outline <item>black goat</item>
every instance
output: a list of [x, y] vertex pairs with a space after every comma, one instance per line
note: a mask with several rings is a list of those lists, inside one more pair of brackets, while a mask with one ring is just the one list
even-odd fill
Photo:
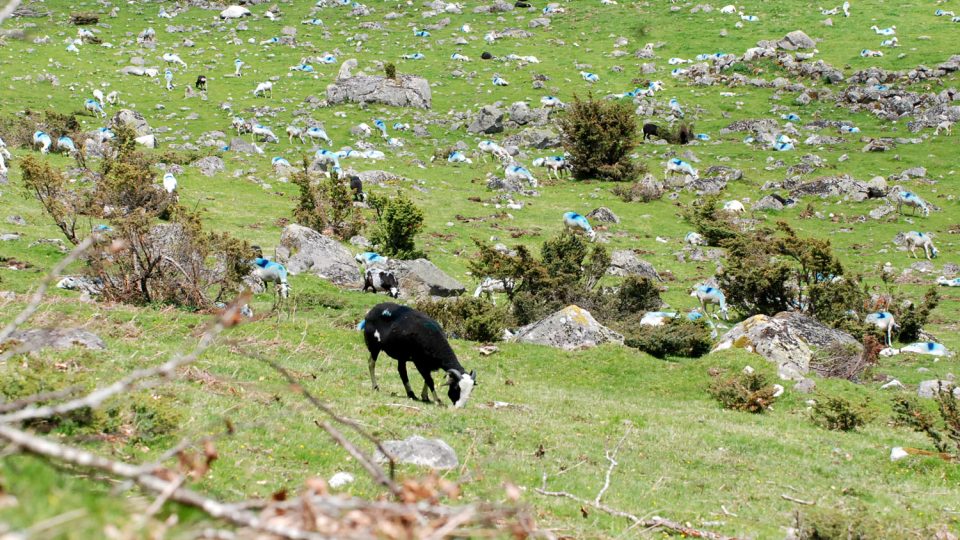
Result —
[[207, 79], [205, 75], [199, 75], [195, 83], [195, 88], [202, 91], [207, 91]]
[[379, 290], [386, 291], [390, 297], [398, 298], [399, 294], [399, 282], [394, 272], [387, 270], [383, 270], [376, 268], [368, 268], [364, 273], [364, 283], [362, 291], [366, 292], [370, 288], [375, 293]]
[[519, 0], [515, 2], [515, 7], [518, 8], [530, 8], [531, 4], [528, 2], [520, 0]]
[[363, 190], [363, 186], [362, 181], [359, 176], [355, 175], [351, 175], [349, 179], [349, 184], [351, 189], [353, 193], [353, 201], [366, 201], [366, 195]]
[[437, 396], [431, 372], [439, 370], [446, 372], [448, 379], [444, 385], [449, 385], [448, 396], [456, 408], [464, 407], [476, 383], [476, 371], [467, 373], [458, 360], [438, 323], [420, 311], [394, 303], [386, 302], [374, 306], [359, 325], [359, 329], [363, 330], [365, 343], [370, 353], [368, 366], [374, 390], [379, 390], [375, 374], [375, 364], [381, 351], [398, 361], [398, 371], [408, 397], [412, 399], [417, 399], [409, 383], [406, 368], [406, 362], [413, 362], [424, 380], [424, 387], [421, 394], [422, 401], [429, 401], [428, 390], [439, 405], [440, 400]]
[[489, 52], [485, 51], [481, 54], [481, 58], [485, 60], [488, 60], [493, 58], [493, 55]]
[[643, 136], [643, 140], [647, 140], [647, 139], [652, 136], [660, 138], [659, 128], [657, 125], [650, 123], [645, 123], [642, 128]]

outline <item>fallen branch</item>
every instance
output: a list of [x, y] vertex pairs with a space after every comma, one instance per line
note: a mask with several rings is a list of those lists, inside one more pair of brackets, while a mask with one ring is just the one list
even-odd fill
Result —
[[814, 501], [808, 501], [795, 498], [786, 494], [781, 494], [781, 498], [788, 501], [803, 505], [814, 505], [817, 503]]
[[594, 501], [595, 504], [600, 504], [603, 495], [609, 487], [612, 473], [614, 469], [618, 464], [615, 458], [630, 431], [629, 427], [628, 427], [619, 441], [612, 451], [605, 451], [606, 458], [610, 463], [610, 464], [606, 473], [604, 485], [599, 491]]

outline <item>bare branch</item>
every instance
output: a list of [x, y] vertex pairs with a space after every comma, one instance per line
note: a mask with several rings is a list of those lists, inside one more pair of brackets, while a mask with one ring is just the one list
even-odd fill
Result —
[[786, 494], [781, 494], [781, 498], [788, 501], [803, 505], [814, 505], [817, 503], [814, 501], [808, 501], [795, 498]]
[[69, 254], [53, 267], [49, 273], [42, 279], [39, 286], [32, 296], [30, 301], [26, 307], [0, 332], [0, 343], [4, 342], [15, 332], [17, 328], [28, 320], [37, 310], [47, 290], [52, 282], [58, 277], [65, 268], [74, 262], [88, 249], [95, 243], [97, 236], [92, 235], [85, 239], [72, 250]]
[[64, 398], [76, 393], [81, 389], [77, 386], [71, 386], [60, 390], [39, 393], [17, 400], [0, 404], [0, 413], [5, 413], [19, 410], [36, 403], [55, 400]]
[[627, 436], [629, 435], [630, 429], [628, 427], [612, 451], [605, 451], [606, 458], [610, 463], [606, 473], [604, 485], [599, 491], [594, 501], [595, 504], [600, 504], [603, 495], [609, 487], [612, 473], [614, 469], [618, 464], [615, 458]]
[[316, 424], [329, 433], [332, 438], [360, 463], [375, 480], [380, 484], [386, 486], [395, 494], [399, 494], [399, 489], [377, 464], [348, 440], [343, 435], [340, 431], [335, 428], [328, 422], [321, 422], [317, 421]]
[[13, 13], [19, 6], [22, 0], [9, 0], [8, 4], [0, 11], [0, 22], [2, 22], [13, 14]]

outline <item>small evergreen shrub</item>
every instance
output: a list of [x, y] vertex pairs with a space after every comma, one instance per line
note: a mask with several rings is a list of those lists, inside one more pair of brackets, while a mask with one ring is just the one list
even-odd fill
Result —
[[829, 430], [838, 431], [854, 431], [867, 423], [870, 415], [868, 404], [869, 399], [863, 403], [855, 404], [844, 398], [837, 396], [826, 396], [817, 400], [811, 412], [811, 418], [814, 423]]
[[913, 398], [903, 397], [896, 398], [893, 404], [894, 418], [897, 422], [910, 427], [917, 432], [924, 433], [931, 441], [938, 452], [950, 454], [954, 460], [960, 460], [960, 399], [955, 396], [951, 387], [944, 387], [939, 389], [934, 398], [937, 406], [936, 413], [932, 413]]
[[681, 211], [681, 215], [702, 236], [709, 246], [719, 246], [726, 240], [736, 238], [740, 233], [740, 229], [731, 216], [720, 208], [718, 196], [710, 196], [695, 201], [692, 206], [688, 207]]
[[371, 243], [379, 246], [379, 252], [384, 256], [407, 260], [427, 257], [424, 253], [416, 248], [416, 236], [422, 231], [424, 222], [424, 213], [409, 199], [399, 194], [392, 198], [370, 196], [369, 203], [377, 213], [377, 225], [370, 238]]
[[639, 174], [640, 168], [628, 157], [635, 145], [637, 134], [636, 116], [630, 107], [619, 102], [604, 100], [595, 100], [591, 97], [586, 100], [580, 100], [577, 96], [560, 121], [563, 147], [569, 154], [573, 177], [579, 180], [594, 178], [612, 181], [631, 181]]
[[347, 240], [363, 231], [364, 224], [363, 216], [359, 209], [353, 206], [353, 195], [348, 182], [341, 180], [337, 174], [331, 174], [329, 178], [322, 178], [309, 172], [308, 165], [304, 159], [303, 167], [291, 176], [291, 181], [299, 187], [299, 200], [293, 212], [294, 217], [299, 224], [315, 230], [331, 234], [342, 240]]
[[507, 309], [501, 306], [496, 306], [482, 299], [469, 296], [463, 296], [455, 299], [421, 300], [414, 307], [437, 321], [448, 334], [456, 338], [480, 342], [492, 342], [501, 340], [505, 329], [510, 319]]
[[386, 63], [384, 67], [386, 78], [393, 80], [396, 80], [397, 76], [396, 70], [396, 66], [392, 63]]
[[720, 374], [716, 375], [709, 388], [709, 392], [720, 404], [723, 408], [740, 411], [755, 413], [763, 413], [775, 400], [775, 389], [768, 381], [767, 377], [759, 372], [745, 373], [741, 372], [734, 375], [725, 377]]
[[662, 359], [668, 356], [694, 358], [700, 357], [709, 352], [712, 346], [710, 331], [706, 324], [700, 321], [691, 322], [685, 318], [681, 317], [668, 321], [660, 326], [639, 326], [630, 336], [625, 339], [625, 345], [638, 349], [657, 358]]

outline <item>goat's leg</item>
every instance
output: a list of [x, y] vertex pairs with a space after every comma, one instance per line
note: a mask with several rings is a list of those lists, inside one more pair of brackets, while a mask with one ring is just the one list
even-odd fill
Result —
[[371, 351], [370, 359], [368, 361], [368, 366], [369, 372], [371, 379], [373, 390], [379, 391], [379, 387], [376, 378], [375, 371], [375, 367], [379, 350]]
[[412, 389], [409, 383], [408, 375], [406, 367], [406, 362], [402, 360], [398, 360], [398, 371], [406, 392], [408, 398], [416, 400], [417, 398]]
[[419, 372], [423, 378], [425, 383], [423, 397], [425, 402], [429, 402], [426, 390], [429, 389], [429, 390], [433, 397], [433, 401], [442, 406], [442, 402], [437, 395], [434, 382], [430, 372], [428, 369], [423, 369], [417, 366]]
[[915, 245], [911, 245], [910, 247], [910, 251], [913, 257], [916, 258], [917, 258], [917, 256], [915, 252], [916, 247]]

